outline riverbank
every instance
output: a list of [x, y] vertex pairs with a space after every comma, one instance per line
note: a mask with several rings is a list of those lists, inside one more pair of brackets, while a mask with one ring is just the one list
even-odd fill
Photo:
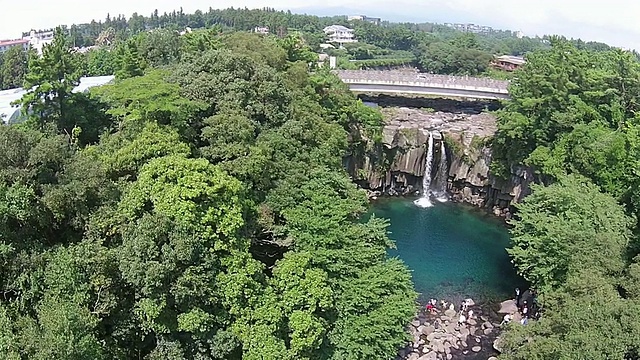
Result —
[[422, 307], [417, 317], [407, 328], [412, 340], [406, 346], [398, 352], [397, 360], [486, 360], [499, 354], [493, 349], [493, 343], [500, 333], [500, 322], [501, 318], [497, 311], [495, 304], [476, 304], [469, 298], [471, 305], [463, 313], [467, 317], [469, 309], [473, 311], [472, 317], [465, 320], [463, 324], [458, 323], [460, 312], [447, 307], [438, 309], [434, 315]]

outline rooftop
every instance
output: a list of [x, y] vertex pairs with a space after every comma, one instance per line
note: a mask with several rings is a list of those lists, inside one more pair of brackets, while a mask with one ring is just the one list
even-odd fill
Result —
[[352, 32], [353, 30], [344, 26], [340, 25], [330, 25], [332, 26], [328, 26], [323, 29], [325, 33], [326, 32], [330, 31], [335, 32], [339, 31], [342, 32]]
[[522, 65], [526, 63], [526, 60], [522, 57], [506, 55], [502, 55], [504, 56], [500, 56], [496, 57], [496, 60], [499, 61], [511, 63], [515, 65]]
[[[11, 103], [21, 98], [27, 92], [21, 88], [16, 88], [14, 89], [0, 91], [0, 117], [4, 123], [8, 122], [19, 110], [19, 106], [12, 106]], [[96, 77], [84, 77], [80, 79], [80, 84], [72, 92], [83, 92], [92, 87], [104, 85], [108, 83], [114, 79], [114, 76], [100, 76]]]
[[0, 46], [8, 46], [24, 44], [30, 43], [28, 39], [15, 39], [13, 40], [0, 40]]

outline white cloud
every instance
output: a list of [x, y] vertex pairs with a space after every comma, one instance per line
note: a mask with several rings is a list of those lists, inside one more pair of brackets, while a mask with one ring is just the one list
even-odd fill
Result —
[[173, 10], [182, 6], [187, 13], [199, 8], [205, 11], [210, 7], [223, 8], [232, 6], [253, 8], [272, 7], [280, 9], [291, 9], [331, 7], [354, 9], [361, 13], [388, 18], [405, 18], [417, 21], [462, 21], [515, 30], [521, 30], [530, 35], [554, 33], [591, 40], [603, 41], [618, 46], [640, 48], [640, 23], [635, 18], [640, 12], [640, 2], [627, 0], [515, 0], [508, 2], [500, 2], [492, 0], [369, 0], [365, 2], [361, 0], [270, 0], [219, 0], [214, 2], [202, 0], [114, 0], [106, 1], [84, 0], [32, 0], [27, 4], [10, 0], [0, 0], [3, 9], [0, 24], [0, 38], [18, 37], [21, 32], [34, 28], [52, 27], [56, 25], [87, 22], [93, 19], [103, 19], [109, 12], [112, 16], [123, 13], [128, 17], [134, 12], [147, 15], [157, 8], [161, 12]]

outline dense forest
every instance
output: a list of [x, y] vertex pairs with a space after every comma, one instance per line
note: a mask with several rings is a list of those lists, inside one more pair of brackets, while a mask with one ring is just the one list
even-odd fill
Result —
[[356, 128], [374, 135], [380, 131], [381, 117], [358, 101], [334, 75], [320, 69], [309, 72], [308, 49], [297, 37], [278, 40], [244, 32], [217, 37], [210, 42], [185, 43], [176, 56], [143, 69], [131, 48], [114, 63], [119, 81], [86, 94], [70, 92], [82, 73], [62, 31], [57, 31], [53, 44], [46, 47], [42, 57], [31, 57], [26, 80], [29, 90], [22, 100], [28, 118], [23, 124], [0, 127], [1, 224], [0, 253], [0, 358], [9, 359], [380, 359], [392, 357], [405, 340], [404, 325], [415, 315], [415, 295], [408, 270], [399, 260], [386, 258], [386, 248], [392, 245], [386, 234], [386, 222], [376, 218], [361, 224], [358, 216], [366, 210], [367, 196], [353, 184], [341, 166], [349, 132]]
[[[17, 49], [5, 52], [0, 69], [2, 87], [25, 86], [29, 91], [22, 100], [25, 123], [0, 127], [0, 225], [0, 358], [13, 359], [391, 359], [406, 340], [404, 328], [417, 311], [409, 270], [397, 259], [387, 259], [387, 223], [379, 218], [360, 222], [368, 200], [342, 169], [342, 155], [381, 135], [381, 114], [358, 101], [336, 77], [315, 63], [323, 25], [345, 21], [272, 11], [227, 9], [200, 13], [123, 17], [57, 30], [54, 42], [40, 56]], [[524, 326], [509, 324], [503, 338], [501, 359], [640, 359], [640, 176], [640, 65], [635, 54], [596, 44], [558, 38], [518, 39], [505, 32], [487, 36], [466, 34], [428, 24], [384, 24], [380, 26], [353, 24], [363, 44], [340, 50], [366, 61], [381, 56], [414, 56], [424, 71], [480, 74], [473, 60], [453, 66], [439, 59], [459, 58], [462, 50], [483, 57], [496, 53], [527, 54], [527, 64], [511, 79], [510, 99], [498, 113], [498, 131], [491, 142], [493, 149], [492, 173], [507, 177], [515, 164], [534, 168], [537, 182], [511, 222], [513, 239], [509, 252], [517, 269], [538, 291], [543, 317]], [[81, 76], [116, 74], [116, 82], [81, 94], [71, 92]], [[242, 31], [266, 24], [276, 33], [267, 37]], [[97, 48], [80, 55], [72, 47], [99, 44]], [[187, 26], [201, 29], [180, 36], [177, 31]]]
[[596, 52], [579, 49], [563, 39], [555, 38], [550, 49], [529, 54], [526, 66], [518, 71], [510, 89], [512, 99], [498, 112], [499, 130], [493, 140], [493, 173], [507, 175], [512, 164], [524, 164], [535, 169], [539, 184], [518, 208], [517, 220], [513, 221], [513, 245], [509, 251], [519, 272], [538, 289], [545, 311], [541, 319], [526, 326], [512, 326], [505, 339], [505, 359], [639, 359], [640, 355], [640, 244], [638, 238], [638, 215], [640, 211], [640, 124], [637, 117], [640, 104], [640, 67], [633, 54], [619, 50]]

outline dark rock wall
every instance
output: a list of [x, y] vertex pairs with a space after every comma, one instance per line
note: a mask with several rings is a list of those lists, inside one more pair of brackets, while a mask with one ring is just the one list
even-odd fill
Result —
[[513, 211], [512, 206], [523, 199], [529, 192], [529, 187], [533, 180], [533, 175], [530, 170], [522, 167], [513, 167], [509, 180], [498, 178], [490, 174], [491, 150], [485, 143], [485, 139], [493, 134], [494, 130], [485, 114], [465, 116], [438, 113], [422, 114], [419, 121], [411, 121], [417, 118], [409, 113], [399, 114], [395, 112], [396, 120], [391, 119], [383, 129], [382, 143], [359, 155], [350, 155], [344, 158], [344, 165], [356, 183], [368, 190], [371, 197], [387, 195], [414, 195], [423, 192], [422, 186], [429, 133], [433, 136], [433, 160], [431, 177], [435, 178], [441, 156], [440, 151], [440, 142], [445, 140], [446, 154], [449, 166], [448, 173], [448, 191], [453, 201], [468, 203], [478, 207], [486, 208], [499, 216], [510, 217]]

